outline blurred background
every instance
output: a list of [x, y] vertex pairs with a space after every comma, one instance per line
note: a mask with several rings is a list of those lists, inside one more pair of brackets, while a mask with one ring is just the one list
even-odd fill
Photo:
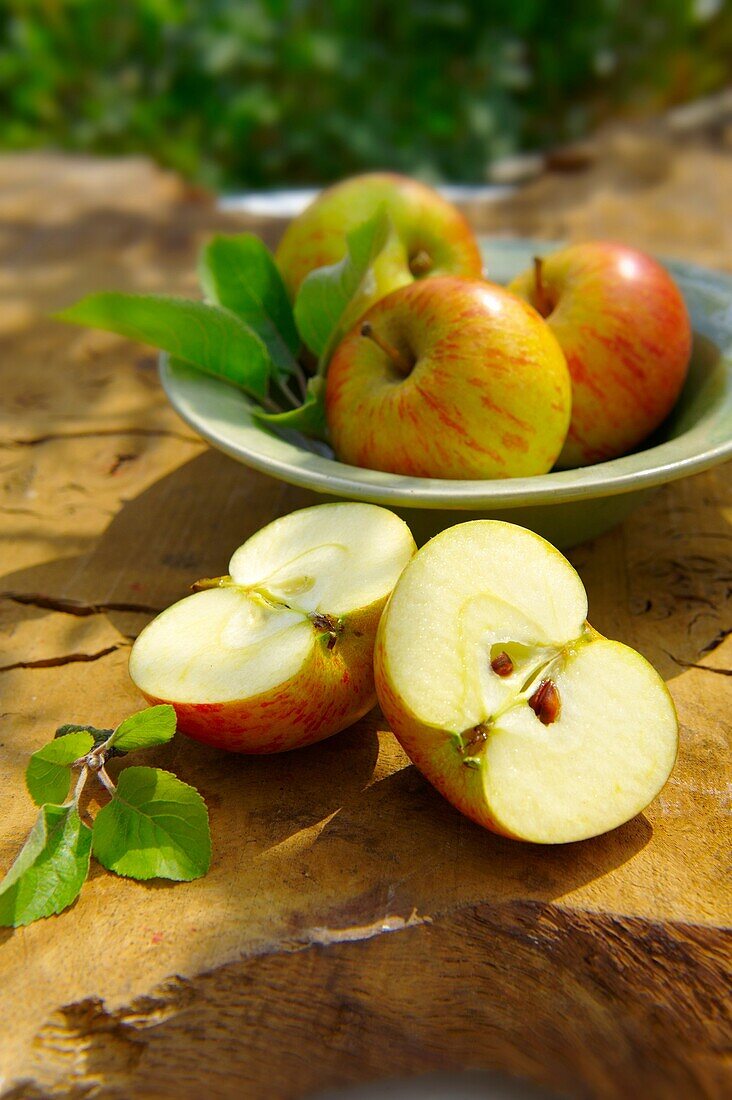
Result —
[[390, 0], [206, 0], [5, 0], [0, 7], [0, 149], [53, 148], [107, 154], [146, 153], [194, 181], [221, 191], [323, 183], [367, 168], [389, 166], [431, 181], [484, 182], [493, 178], [496, 163], [526, 151], [542, 150], [580, 139], [609, 118], [637, 119], [715, 93], [732, 78], [732, 4], [724, 0], [421, 0], [399, 5]]

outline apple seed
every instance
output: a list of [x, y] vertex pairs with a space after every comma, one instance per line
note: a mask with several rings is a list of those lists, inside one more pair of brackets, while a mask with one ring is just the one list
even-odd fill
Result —
[[558, 690], [555, 683], [550, 679], [542, 680], [538, 688], [528, 700], [528, 704], [544, 725], [550, 725], [558, 718], [561, 708], [561, 702]]
[[512, 660], [506, 652], [502, 650], [491, 662], [491, 668], [499, 677], [506, 677], [511, 675], [514, 670], [514, 666]]

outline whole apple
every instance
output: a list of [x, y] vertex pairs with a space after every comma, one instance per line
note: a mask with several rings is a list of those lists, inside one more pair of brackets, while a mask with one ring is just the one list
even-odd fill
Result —
[[545, 473], [552, 467], [562, 447], [569, 422], [571, 402], [570, 381], [564, 357], [554, 335], [536, 311], [515, 295], [487, 282], [444, 276], [411, 283], [378, 302], [337, 347], [329, 367], [326, 385], [326, 415], [336, 455], [345, 463], [400, 474], [437, 478], [470, 479], [527, 476]]
[[289, 294], [293, 300], [304, 277], [312, 270], [342, 260], [346, 249], [346, 234], [363, 223], [382, 206], [388, 213], [392, 228], [387, 244], [373, 265], [373, 280], [357, 304], [354, 320], [373, 303], [394, 289], [429, 275], [454, 274], [478, 277], [482, 274], [482, 260], [473, 232], [463, 215], [433, 189], [413, 179], [392, 173], [371, 173], [350, 178], [323, 191], [308, 208], [289, 225], [276, 251], [276, 260]]
[[572, 380], [572, 416], [567, 439], [558, 461], [560, 467], [569, 468], [607, 460], [628, 452], [642, 442], [670, 413], [684, 384], [690, 358], [692, 335], [689, 317], [680, 291], [667, 271], [652, 258], [636, 250], [610, 242], [592, 242], [573, 246], [548, 256], [514, 280], [509, 288], [536, 307], [548, 322], [564, 351]]
[[391, 589], [416, 547], [407, 525], [389, 510], [368, 504], [336, 503], [303, 509], [277, 519], [251, 537], [232, 556], [229, 575], [198, 583], [199, 590], [162, 612], [138, 636], [130, 656], [130, 676], [148, 701], [173, 704], [180, 730], [205, 743], [238, 752], [270, 753], [309, 745], [351, 725], [374, 705], [373, 650], [378, 622]]

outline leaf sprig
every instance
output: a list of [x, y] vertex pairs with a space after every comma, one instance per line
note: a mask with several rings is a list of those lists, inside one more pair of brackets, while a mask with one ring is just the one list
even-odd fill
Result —
[[[337, 263], [311, 271], [302, 282], [293, 306], [273, 257], [262, 241], [253, 234], [217, 235], [204, 248], [197, 264], [205, 302], [162, 296], [102, 292], [89, 295], [54, 316], [64, 322], [104, 329], [166, 350], [175, 359], [242, 389], [255, 404], [254, 412], [261, 421], [327, 441], [328, 433], [324, 407], [325, 378], [332, 353], [355, 319], [354, 307], [373, 278], [373, 264], [389, 243], [391, 224], [384, 208], [379, 208], [373, 216], [346, 236], [346, 255]], [[303, 344], [317, 359], [316, 372], [308, 374], [298, 358]]]
[[[177, 731], [174, 707], [160, 704], [129, 717], [113, 730], [100, 730], [90, 726], [61, 726], [53, 740], [32, 754], [26, 772], [26, 785], [33, 800], [42, 810], [21, 851], [0, 885], [0, 926], [21, 926], [62, 911], [75, 901], [88, 874], [91, 854], [106, 868], [118, 874], [142, 880], [159, 877], [185, 882], [204, 875], [210, 866], [211, 844], [207, 808], [197, 790], [163, 769], [135, 766], [124, 768], [115, 786], [105, 767], [108, 759], [169, 742]], [[97, 814], [91, 826], [83, 820], [78, 807], [87, 780], [94, 775], [112, 798]], [[79, 773], [70, 794], [72, 773]]]

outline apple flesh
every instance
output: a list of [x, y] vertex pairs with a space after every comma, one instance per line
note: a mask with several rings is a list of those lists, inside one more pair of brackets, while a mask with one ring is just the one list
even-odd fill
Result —
[[374, 706], [373, 649], [378, 621], [390, 591], [416, 547], [405, 523], [388, 510], [369, 504], [339, 503], [304, 509], [278, 519], [255, 534], [232, 555], [229, 576], [200, 583], [210, 585], [170, 607], [145, 628], [132, 647], [129, 675], [150, 703], [170, 703], [176, 708], [179, 730], [205, 743], [239, 752], [269, 753], [308, 745], [346, 728]]
[[639, 445], [667, 416], [677, 400], [687, 374], [692, 338], [690, 321], [681, 293], [667, 271], [651, 257], [631, 248], [608, 242], [591, 242], [570, 247], [542, 259], [539, 269], [529, 269], [512, 282], [509, 288], [535, 306], [546, 319], [564, 351], [572, 380], [572, 416], [567, 439], [557, 464], [564, 469], [616, 458]]
[[535, 310], [503, 288], [481, 281], [443, 275], [402, 287], [375, 304], [337, 348], [330, 363], [326, 385], [326, 414], [335, 453], [342, 462], [398, 474], [438, 478], [469, 479], [526, 476], [545, 473], [552, 467], [564, 443], [570, 417], [571, 385], [563, 353], [549, 328]]
[[407, 754], [428, 779], [457, 808], [483, 826], [507, 836], [540, 843], [573, 842], [608, 831], [635, 816], [653, 800], [667, 780], [676, 758], [678, 731], [674, 705], [662, 679], [642, 656], [623, 644], [603, 638], [586, 623], [587, 599], [582, 582], [568, 561], [539, 535], [503, 521], [474, 521], [455, 526], [437, 536], [418, 552], [397, 582], [379, 627], [375, 655], [377, 693], [383, 713]]
[[346, 234], [360, 225], [383, 207], [389, 215], [392, 229], [387, 244], [373, 265], [371, 282], [354, 306], [352, 312], [353, 322], [374, 302], [396, 288], [429, 275], [452, 274], [481, 277], [482, 261], [476, 240], [466, 219], [456, 208], [431, 188], [413, 179], [392, 173], [370, 173], [350, 178], [323, 191], [307, 209], [290, 223], [277, 249], [276, 260], [289, 294], [293, 300], [304, 277], [314, 269], [341, 261], [346, 251]]

